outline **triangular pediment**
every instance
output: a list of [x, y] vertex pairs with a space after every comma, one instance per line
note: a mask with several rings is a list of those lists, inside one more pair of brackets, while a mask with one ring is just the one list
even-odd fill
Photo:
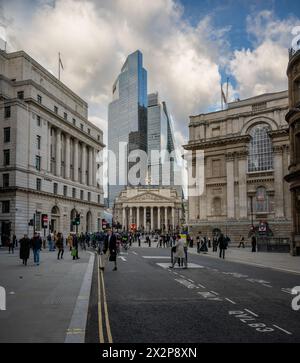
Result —
[[154, 202], [152, 201], [161, 202], [168, 202], [172, 201], [171, 198], [170, 198], [156, 194], [152, 192], [146, 192], [129, 198], [124, 199], [123, 202], [136, 202]]

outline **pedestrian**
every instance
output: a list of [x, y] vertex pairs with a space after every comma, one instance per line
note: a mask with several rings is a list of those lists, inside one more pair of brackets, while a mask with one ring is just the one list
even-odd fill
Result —
[[201, 232], [199, 232], [196, 238], [197, 252], [198, 253], [200, 253], [200, 246]]
[[252, 252], [256, 252], [257, 241], [255, 235], [253, 235], [251, 239], [252, 248]]
[[9, 255], [12, 251], [12, 255], [14, 252], [14, 247], [13, 240], [9, 237], [11, 236], [7, 236], [7, 242], [9, 249]]
[[18, 244], [18, 242], [15, 234], [14, 233], [12, 241], [13, 243], [13, 248], [17, 248]]
[[219, 236], [215, 235], [213, 237], [213, 252], [217, 252], [218, 242], [218, 237]]
[[38, 266], [40, 263], [40, 253], [42, 246], [42, 241], [39, 234], [35, 232], [33, 237], [31, 240], [31, 245], [33, 250], [34, 258], [34, 263]]
[[77, 235], [74, 235], [73, 238], [72, 249], [71, 254], [73, 258], [73, 260], [77, 259], [78, 261], [79, 257], [78, 254], [79, 244], [79, 240]]
[[24, 237], [19, 241], [20, 245], [20, 258], [25, 266], [27, 266], [27, 260], [29, 259], [30, 253], [30, 240], [27, 235], [28, 234], [24, 234]]
[[222, 233], [221, 233], [218, 239], [219, 251], [219, 257], [225, 259], [225, 251], [227, 248], [228, 244], [227, 240]]
[[244, 238], [245, 237], [241, 235], [240, 238], [240, 240], [238, 248], [240, 248], [242, 246], [244, 249], [245, 247]]
[[67, 246], [68, 246], [70, 251], [72, 251], [73, 245], [73, 237], [71, 233], [70, 232], [67, 238]]
[[185, 252], [184, 247], [185, 243], [183, 239], [182, 239], [180, 235], [177, 235], [176, 239], [176, 243], [173, 249], [173, 251], [176, 251], [174, 255], [174, 258], [171, 266], [169, 267], [173, 269], [177, 261], [180, 261], [185, 260], [185, 270], [187, 267], [187, 262], [185, 256]]
[[64, 241], [62, 233], [58, 233], [57, 237], [56, 246], [58, 250], [58, 254], [57, 259], [59, 260], [60, 258], [63, 259], [64, 249]]
[[115, 233], [114, 235], [111, 229], [109, 229], [104, 243], [104, 247], [103, 254], [104, 252], [104, 257], [102, 265], [100, 269], [104, 271], [105, 268], [108, 261], [113, 262], [114, 262], [114, 267], [113, 271], [117, 271], [117, 241]]

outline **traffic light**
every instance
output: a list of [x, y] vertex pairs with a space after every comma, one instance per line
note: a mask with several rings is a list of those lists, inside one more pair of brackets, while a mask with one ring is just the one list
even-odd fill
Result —
[[75, 218], [75, 223], [74, 224], [76, 225], [80, 225], [80, 214], [77, 214]]
[[46, 214], [42, 214], [42, 228], [44, 229], [48, 227], [48, 215]]

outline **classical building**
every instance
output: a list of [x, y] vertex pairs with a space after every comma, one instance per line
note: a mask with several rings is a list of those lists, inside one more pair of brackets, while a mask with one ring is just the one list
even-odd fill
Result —
[[190, 117], [189, 131], [190, 135], [189, 143], [184, 148], [191, 151], [204, 150], [204, 192], [201, 196], [189, 196], [189, 226], [191, 233], [200, 231], [211, 235], [216, 228], [231, 236], [233, 240], [237, 240], [241, 234], [247, 237], [252, 225], [256, 226], [261, 222], [268, 223], [275, 237], [289, 238], [291, 230], [291, 203], [289, 195], [289, 187], [284, 178], [288, 171], [289, 155], [288, 125], [285, 119], [288, 109], [288, 92], [265, 94], [255, 97], [230, 103], [225, 110]]
[[[43, 233], [41, 222], [42, 213], [48, 216], [48, 227], [52, 230], [60, 231], [65, 234], [74, 229], [72, 222], [77, 214], [81, 214], [81, 222], [78, 228], [79, 232], [100, 230], [103, 207], [103, 191], [96, 179], [97, 166], [96, 155], [104, 147], [102, 131], [88, 121], [88, 104], [23, 51], [8, 53], [0, 51], [0, 120], [1, 124], [0, 135], [0, 200], [1, 204], [0, 215], [1, 234], [15, 233], [18, 239], [25, 233], [32, 234], [34, 226], [36, 231]], [[36, 222], [33, 227], [28, 225], [33, 218]]]
[[[127, 183], [128, 170], [134, 165], [128, 162], [128, 156], [131, 151], [140, 150], [147, 152], [147, 72], [143, 67], [143, 57], [141, 51], [136, 51], [128, 56], [112, 89], [113, 99], [108, 108], [108, 150], [112, 152], [116, 158], [116, 165], [110, 164], [108, 172], [109, 181], [108, 190], [109, 207], [113, 207], [115, 199]], [[141, 184], [145, 183], [145, 175], [140, 175]], [[120, 143], [126, 143], [125, 148], [120, 150]]]
[[292, 247], [291, 252], [295, 255], [300, 255], [300, 50], [295, 51], [291, 48], [289, 62], [287, 72], [289, 83], [289, 111], [286, 116], [286, 120], [289, 125], [290, 147], [290, 160], [289, 171], [285, 178], [290, 184], [290, 188], [292, 196], [292, 217], [293, 221], [292, 238]]
[[163, 187], [157, 188], [144, 186], [137, 188], [128, 187], [120, 193], [119, 197], [116, 199], [113, 217], [115, 224], [120, 223], [125, 230], [129, 230], [133, 223], [138, 230], [147, 231], [154, 231], [156, 230], [169, 231], [178, 229], [182, 222], [182, 197], [177, 195], [177, 190], [173, 188]]

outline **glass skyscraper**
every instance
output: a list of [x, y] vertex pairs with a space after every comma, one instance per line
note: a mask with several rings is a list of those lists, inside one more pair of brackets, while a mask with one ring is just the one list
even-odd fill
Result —
[[[148, 104], [147, 89], [147, 72], [143, 67], [143, 57], [141, 51], [136, 51], [128, 56], [113, 86], [113, 101], [109, 104], [108, 111], [108, 150], [112, 151], [116, 157], [116, 167], [110, 165], [108, 171], [109, 182], [108, 185], [108, 192], [109, 206], [112, 207], [115, 199], [127, 183], [126, 181], [128, 171], [132, 165], [127, 163], [127, 157], [130, 152], [134, 150], [142, 150], [147, 152], [147, 108]], [[140, 175], [140, 184], [145, 184], [145, 176]], [[112, 182], [111, 173], [115, 173], [116, 179], [116, 183]], [[126, 143], [126, 148], [120, 150], [120, 143]]]

